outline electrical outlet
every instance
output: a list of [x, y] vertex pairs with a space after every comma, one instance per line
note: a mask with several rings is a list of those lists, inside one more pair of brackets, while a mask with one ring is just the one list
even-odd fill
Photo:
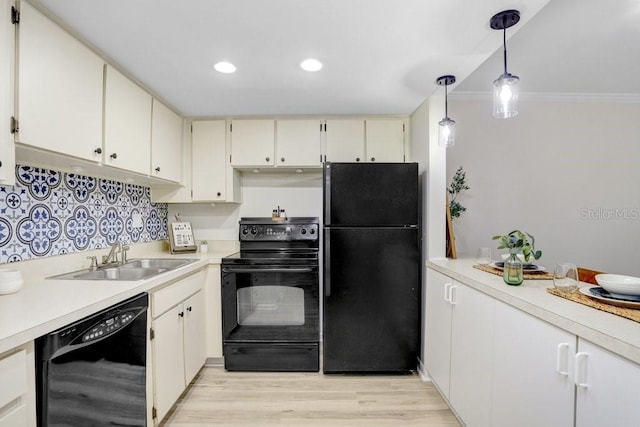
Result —
[[132, 215], [132, 227], [135, 228], [142, 228], [143, 226], [142, 214], [138, 212], [134, 212]]

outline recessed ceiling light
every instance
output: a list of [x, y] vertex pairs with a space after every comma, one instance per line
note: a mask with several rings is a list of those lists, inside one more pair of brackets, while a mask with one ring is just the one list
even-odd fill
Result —
[[232, 64], [228, 62], [219, 62], [214, 65], [214, 69], [217, 71], [221, 73], [232, 73], [236, 71], [236, 67]]
[[312, 58], [309, 58], [301, 62], [300, 66], [303, 70], [311, 72], [315, 72], [320, 70], [324, 66], [321, 62], [316, 59]]

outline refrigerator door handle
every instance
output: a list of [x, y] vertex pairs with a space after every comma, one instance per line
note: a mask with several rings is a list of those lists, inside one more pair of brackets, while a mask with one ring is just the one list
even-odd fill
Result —
[[331, 165], [330, 161], [325, 163], [324, 176], [324, 224], [331, 224]]
[[324, 265], [323, 277], [325, 289], [325, 296], [328, 297], [331, 295], [330, 266], [330, 230], [325, 228], [324, 233], [324, 252], [323, 267]]

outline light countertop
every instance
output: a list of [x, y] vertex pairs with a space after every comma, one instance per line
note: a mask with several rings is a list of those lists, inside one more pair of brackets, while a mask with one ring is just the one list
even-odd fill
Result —
[[[59, 256], [36, 261], [26, 261], [9, 265], [22, 271], [25, 283], [19, 292], [7, 295], [0, 295], [0, 354], [11, 349], [142, 292], [146, 292], [213, 264], [220, 264], [222, 258], [236, 251], [234, 245], [223, 245], [224, 247], [210, 249], [207, 253], [170, 254], [159, 244], [133, 245], [129, 259], [146, 257], [153, 258], [179, 258], [194, 259], [192, 263], [145, 280], [131, 281], [114, 281], [52, 280], [45, 277], [88, 267], [87, 253]], [[105, 254], [106, 250], [99, 250], [100, 255]]]
[[427, 261], [426, 266], [475, 289], [580, 337], [634, 362], [640, 364], [640, 323], [550, 294], [545, 289], [553, 286], [552, 280], [525, 280], [521, 286], [510, 286], [505, 284], [502, 277], [473, 268], [476, 260], [466, 259], [439, 259]]

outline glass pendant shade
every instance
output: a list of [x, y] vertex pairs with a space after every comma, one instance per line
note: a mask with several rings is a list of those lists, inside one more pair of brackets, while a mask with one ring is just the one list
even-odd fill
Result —
[[494, 87], [493, 104], [493, 115], [497, 118], [508, 118], [516, 116], [518, 112], [519, 84], [519, 78], [506, 72], [493, 82]]
[[438, 145], [441, 147], [452, 147], [455, 143], [455, 121], [445, 116], [439, 123], [439, 136]]

